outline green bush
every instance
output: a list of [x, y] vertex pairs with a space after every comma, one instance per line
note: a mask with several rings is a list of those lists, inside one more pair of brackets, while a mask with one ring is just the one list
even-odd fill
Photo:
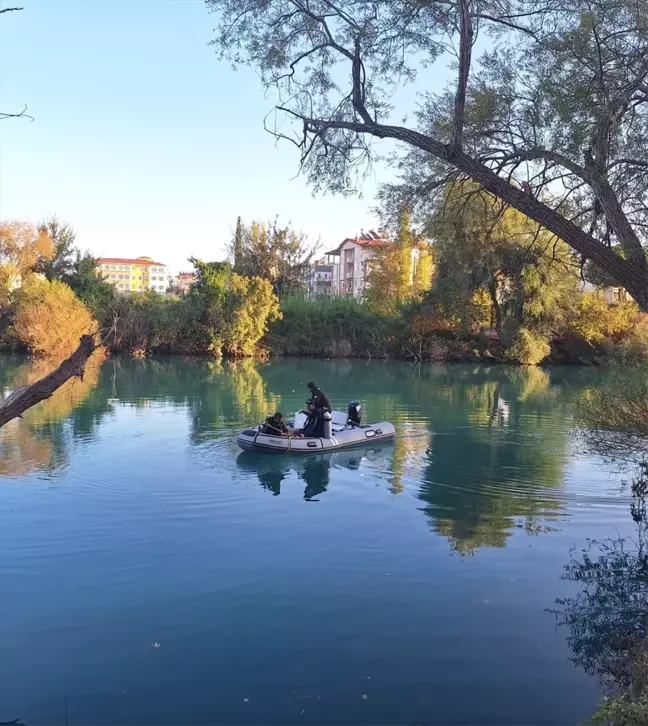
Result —
[[517, 362], [523, 365], [536, 365], [543, 361], [550, 354], [550, 346], [548, 340], [544, 337], [526, 328], [523, 327], [518, 330], [506, 352], [506, 356], [509, 360]]
[[611, 696], [605, 697], [602, 702], [597, 711], [592, 718], [593, 723], [609, 724], [609, 726], [645, 726], [648, 722], [648, 695], [644, 695], [638, 698], [635, 698], [627, 694]]
[[273, 323], [265, 337], [265, 343], [275, 355], [296, 356], [347, 357], [358, 356], [382, 356], [388, 353], [391, 340], [397, 328], [397, 317], [374, 312], [354, 298], [337, 296], [329, 298], [308, 298], [300, 293], [281, 298], [280, 307], [282, 318]]

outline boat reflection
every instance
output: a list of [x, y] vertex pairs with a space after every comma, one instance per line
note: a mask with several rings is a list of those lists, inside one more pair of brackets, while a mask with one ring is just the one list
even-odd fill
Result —
[[281, 492], [282, 483], [295, 475], [305, 483], [304, 496], [305, 501], [317, 501], [316, 497], [326, 491], [330, 485], [331, 470], [342, 469], [358, 470], [369, 464], [373, 465], [391, 455], [393, 448], [393, 442], [387, 442], [379, 447], [364, 448], [301, 456], [289, 456], [262, 454], [246, 451], [241, 452], [236, 459], [238, 467], [245, 472], [256, 474], [262, 487], [277, 497]]

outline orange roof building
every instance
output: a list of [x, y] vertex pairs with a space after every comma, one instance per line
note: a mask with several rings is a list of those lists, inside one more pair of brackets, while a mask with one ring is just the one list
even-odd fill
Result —
[[100, 257], [97, 262], [97, 274], [114, 286], [117, 292], [130, 293], [145, 292], [151, 290], [159, 294], [166, 294], [171, 282], [171, 276], [165, 263], [157, 262], [151, 257], [142, 256], [136, 258]]

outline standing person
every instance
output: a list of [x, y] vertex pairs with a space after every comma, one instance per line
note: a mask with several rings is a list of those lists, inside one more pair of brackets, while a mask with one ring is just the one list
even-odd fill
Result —
[[332, 409], [330, 401], [325, 392], [324, 392], [311, 381], [307, 385], [316, 408], [332, 413]]

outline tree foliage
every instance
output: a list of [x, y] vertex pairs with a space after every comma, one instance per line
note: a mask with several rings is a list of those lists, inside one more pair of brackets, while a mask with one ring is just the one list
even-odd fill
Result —
[[260, 277], [269, 281], [278, 295], [304, 286], [307, 281], [310, 263], [315, 251], [314, 246], [310, 245], [305, 234], [295, 231], [288, 226], [280, 227], [277, 220], [270, 223], [254, 221], [248, 226], [242, 224], [239, 217], [234, 238], [229, 246], [229, 256], [233, 263], [235, 273], [250, 277]]
[[55, 216], [40, 224], [38, 233], [49, 238], [53, 248], [51, 256], [40, 258], [34, 267], [34, 271], [42, 274], [49, 280], [64, 280], [73, 272], [76, 252], [75, 241], [76, 235], [72, 227], [66, 223], [61, 223]]
[[435, 238], [436, 264], [435, 288], [444, 308], [464, 322], [465, 327], [486, 323], [495, 327], [503, 340], [524, 326], [545, 337], [562, 325], [575, 297], [579, 280], [573, 257], [568, 247], [527, 217], [472, 184], [456, 185], [447, 187], [442, 211], [431, 224], [431, 233]]
[[228, 263], [217, 262], [207, 263], [192, 258], [197, 273], [197, 280], [188, 297], [189, 304], [193, 304], [201, 310], [200, 321], [202, 336], [207, 348], [215, 355], [249, 356], [254, 354], [269, 324], [280, 317], [279, 302], [269, 281], [258, 276], [249, 277], [233, 272]]
[[[373, 159], [372, 139], [390, 139], [401, 144], [394, 163], [400, 164], [401, 182], [385, 189], [386, 198], [396, 196], [428, 211], [448, 180], [470, 179], [549, 230], [583, 258], [590, 259], [628, 291], [643, 309], [648, 311], [648, 266], [643, 251], [648, 221], [648, 9], [634, 0], [508, 0], [445, 0], [439, 3], [416, 0], [244, 0], [206, 0], [208, 7], [218, 13], [218, 28], [214, 43], [219, 55], [236, 64], [250, 64], [279, 98], [275, 136], [292, 141], [299, 148], [301, 163], [315, 187], [347, 193], [357, 190], [359, 176]], [[456, 60], [456, 79], [440, 94], [429, 91], [429, 76], [419, 70], [431, 63]], [[419, 109], [408, 126], [398, 121], [409, 109], [395, 107], [395, 91], [408, 81], [419, 88]], [[472, 53], [481, 46], [486, 49], [475, 59]]]
[[637, 321], [639, 311], [637, 305], [631, 302], [616, 304], [609, 304], [596, 293], [584, 292], [578, 299], [569, 328], [578, 334], [589, 343], [599, 343], [606, 338], [619, 343], [634, 327]]
[[573, 553], [571, 562], [565, 568], [564, 579], [579, 584], [580, 590], [576, 596], [558, 600], [555, 612], [560, 624], [568, 628], [567, 642], [572, 652], [572, 660], [587, 673], [598, 676], [604, 693], [603, 700], [593, 720], [613, 726], [640, 726], [648, 721], [648, 634], [645, 626], [648, 621], [648, 559], [645, 521], [638, 521], [635, 538], [593, 542], [580, 553]]
[[59, 281], [50, 281], [34, 275], [28, 278], [16, 294], [16, 310], [12, 328], [17, 339], [35, 355], [44, 357], [61, 358], [68, 355], [77, 348], [81, 336], [95, 331], [97, 326], [90, 312], [77, 298], [71, 288]]
[[9, 293], [21, 284], [23, 279], [27, 277], [42, 261], [51, 259], [54, 253], [52, 242], [47, 234], [28, 223], [15, 221], [0, 223], [0, 292], [2, 304], [7, 304]]
[[115, 300], [117, 295], [113, 286], [97, 275], [98, 261], [90, 252], [81, 253], [79, 249], [75, 250], [76, 256], [68, 272], [64, 275], [63, 280], [75, 293], [80, 300], [90, 308], [93, 313], [98, 314], [103, 310], [105, 311]]
[[365, 299], [370, 309], [387, 314], [393, 314], [406, 303], [419, 299], [430, 288], [432, 273], [432, 261], [430, 247], [427, 241], [412, 232], [409, 208], [405, 206], [399, 210], [395, 240], [377, 249], [374, 257], [367, 263]]

